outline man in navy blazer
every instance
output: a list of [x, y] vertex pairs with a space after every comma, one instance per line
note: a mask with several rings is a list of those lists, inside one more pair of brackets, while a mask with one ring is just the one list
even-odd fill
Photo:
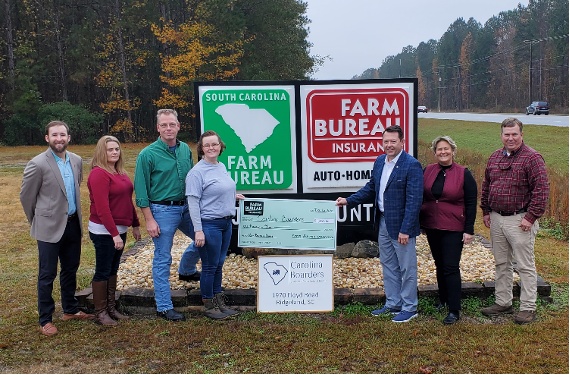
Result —
[[385, 155], [380, 155], [375, 162], [371, 179], [364, 187], [346, 199], [339, 197], [336, 202], [337, 207], [347, 205], [351, 207], [364, 203], [374, 202], [376, 208], [374, 219], [375, 225], [379, 230], [379, 253], [383, 271], [384, 287], [387, 301], [383, 308], [373, 311], [373, 315], [388, 313], [395, 315], [393, 322], [406, 322], [417, 316], [417, 273], [416, 238], [420, 233], [419, 214], [423, 198], [423, 174], [421, 163], [403, 150], [404, 141], [403, 132], [400, 126], [390, 126], [383, 132], [383, 144]]

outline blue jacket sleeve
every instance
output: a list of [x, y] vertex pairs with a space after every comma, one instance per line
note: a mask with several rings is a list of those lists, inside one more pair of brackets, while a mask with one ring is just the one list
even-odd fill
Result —
[[400, 231], [400, 233], [407, 234], [411, 236], [415, 236], [419, 234], [419, 215], [423, 199], [423, 172], [420, 162], [410, 156], [411, 162], [410, 168], [408, 170], [406, 182], [406, 200], [404, 217]]

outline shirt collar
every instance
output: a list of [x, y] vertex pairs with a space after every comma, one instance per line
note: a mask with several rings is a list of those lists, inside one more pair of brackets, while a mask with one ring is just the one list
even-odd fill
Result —
[[[170, 146], [163, 141], [162, 140], [160, 136], [159, 135], [157, 142], [162, 145], [163, 148], [169, 150], [170, 152]], [[176, 140], [176, 146], [178, 147], [180, 144], [180, 142], [177, 138]]]
[[67, 162], [69, 161], [69, 157], [66, 151], [65, 156], [65, 162], [63, 160], [63, 159], [56, 155], [53, 151], [53, 150], [50, 149], [50, 150], [52, 153], [56, 161], [56, 162], [60, 162], [60, 161], [64, 163]]
[[398, 161], [400, 156], [402, 155], [403, 149], [402, 149], [398, 155], [391, 161], [388, 161], [388, 159], [386, 156], [385, 163], [385, 164], [392, 163], [396, 164]]
[[502, 152], [503, 156], [508, 156], [506, 155], [512, 156], [510, 155], [515, 155], [521, 150], [522, 150], [525, 145], [523, 140], [520, 148], [514, 151], [509, 154], [507, 152], [505, 147], [504, 147]]

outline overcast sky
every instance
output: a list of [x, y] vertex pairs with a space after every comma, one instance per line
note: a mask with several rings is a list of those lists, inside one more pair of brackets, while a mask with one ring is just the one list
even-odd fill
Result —
[[466, 22], [471, 16], [483, 26], [488, 19], [502, 11], [515, 9], [519, 3], [528, 6], [528, 0], [395, 0], [305, 0], [308, 4], [307, 16], [312, 21], [309, 25], [309, 41], [314, 44], [310, 51], [311, 55], [331, 56], [332, 61], [328, 60], [312, 78], [317, 79], [349, 79], [369, 68], [378, 68], [386, 56], [399, 54], [404, 46], [411, 45], [416, 48], [420, 42], [432, 39], [438, 40], [452, 23], [461, 16]]

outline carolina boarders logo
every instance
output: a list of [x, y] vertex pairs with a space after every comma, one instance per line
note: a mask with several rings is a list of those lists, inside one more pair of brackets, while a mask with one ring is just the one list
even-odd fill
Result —
[[278, 285], [286, 276], [288, 272], [287, 267], [286, 269], [284, 265], [278, 264], [274, 262], [268, 262], [263, 265], [263, 266], [265, 270], [273, 281], [274, 285]]

